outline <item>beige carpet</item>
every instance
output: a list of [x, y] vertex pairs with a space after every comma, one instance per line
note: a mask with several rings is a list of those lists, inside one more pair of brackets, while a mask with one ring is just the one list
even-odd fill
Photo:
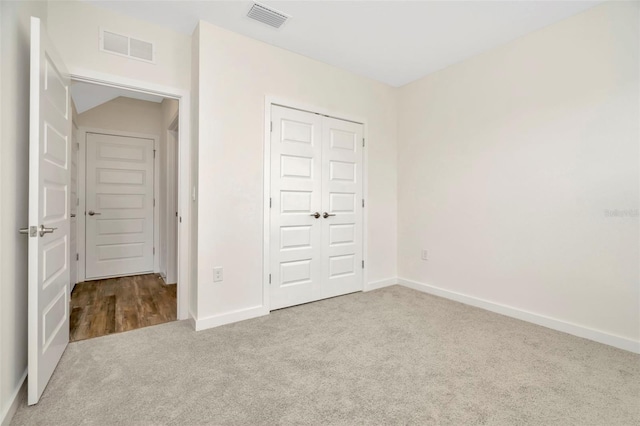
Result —
[[367, 293], [359, 293], [274, 312], [269, 316], [195, 333], [186, 322], [176, 322], [70, 344], [38, 406], [19, 408], [12, 425], [132, 425], [230, 425], [317, 424], [364, 425], [383, 424], [496, 425], [640, 425], [640, 356], [627, 352], [464, 305], [396, 286]]

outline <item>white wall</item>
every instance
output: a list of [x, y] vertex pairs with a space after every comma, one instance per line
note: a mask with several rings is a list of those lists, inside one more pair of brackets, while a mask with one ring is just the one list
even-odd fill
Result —
[[0, 92], [0, 120], [1, 124], [0, 163], [1, 176], [0, 183], [0, 371], [0, 422], [4, 425], [12, 413], [10, 412], [26, 374], [27, 364], [27, 237], [18, 233], [18, 228], [28, 226], [28, 196], [29, 92], [30, 15], [38, 16], [46, 24], [46, 4], [39, 2], [23, 2], [1, 1], [0, 6], [1, 15], [0, 32], [0, 73], [1, 77]]
[[[640, 340], [639, 245], [639, 90], [638, 3], [610, 2], [416, 81], [400, 89], [399, 110], [398, 198], [399, 202], [398, 253], [400, 277], [551, 318], [636, 343]], [[627, 217], [607, 217], [607, 210], [633, 210]], [[429, 249], [429, 261], [420, 261], [420, 249]]]
[[[368, 233], [369, 245], [368, 265], [370, 282], [396, 277], [396, 94], [393, 88], [310, 59], [219, 28], [200, 21], [199, 36], [199, 74], [202, 78], [199, 82], [199, 169], [198, 318], [212, 324], [259, 310], [262, 304], [263, 168], [264, 120], [265, 96], [270, 95], [365, 119], [367, 123], [369, 190], [366, 195], [369, 213]], [[213, 284], [213, 266], [223, 266], [225, 282]]]
[[123, 97], [119, 97], [87, 111], [77, 116], [77, 122], [79, 127], [88, 127], [102, 129], [155, 135], [160, 136], [163, 124], [163, 116], [161, 103], [146, 101]]
[[[80, 1], [72, 1], [51, 1], [48, 6], [49, 34], [71, 73], [86, 69], [136, 80], [184, 89], [190, 89], [190, 67], [191, 41], [190, 37], [171, 30]], [[100, 51], [99, 46], [100, 28], [155, 43], [156, 57], [156, 64], [134, 60]]]

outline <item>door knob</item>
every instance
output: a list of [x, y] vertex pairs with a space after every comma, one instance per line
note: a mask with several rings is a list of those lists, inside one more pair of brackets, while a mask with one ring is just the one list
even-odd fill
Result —
[[321, 216], [319, 212], [315, 212], [315, 213], [309, 215], [316, 218], [317, 219], [321, 217], [319, 216]]
[[101, 213], [95, 212], [92, 210], [91, 210], [87, 213], [91, 216], [97, 215], [101, 215]]
[[324, 217], [322, 218], [326, 218], [325, 219], [331, 216], [337, 216], [334, 214], [330, 214], [326, 212], [324, 212], [322, 216]]
[[41, 237], [48, 233], [52, 233], [58, 228], [48, 228], [41, 224], [39, 233]]

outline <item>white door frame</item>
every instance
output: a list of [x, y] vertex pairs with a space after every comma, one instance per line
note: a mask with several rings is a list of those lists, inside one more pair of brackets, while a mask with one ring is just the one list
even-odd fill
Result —
[[[144, 139], [153, 140], [153, 146], [154, 152], [158, 151], [160, 136], [158, 135], [85, 127], [79, 127], [78, 132], [78, 196], [79, 200], [77, 222], [77, 251], [80, 255], [77, 267], [78, 282], [82, 282], [86, 281], [86, 214], [86, 206], [87, 146], [86, 147], [87, 134], [100, 134]], [[153, 216], [154, 223], [153, 230], [153, 246], [155, 249], [153, 263], [153, 272], [159, 273], [159, 247], [158, 247], [160, 232], [159, 217], [159, 212], [162, 207], [158, 202], [154, 203]], [[154, 199], [158, 199], [159, 189], [159, 178], [160, 172], [159, 159], [159, 155], [154, 155], [154, 174], [153, 195]], [[100, 278], [92, 278], [93, 281]]]
[[[271, 236], [270, 227], [271, 155], [271, 107], [275, 105], [318, 114], [363, 125], [363, 134], [366, 142], [368, 126], [365, 119], [315, 106], [271, 96], [265, 96], [265, 105], [264, 138], [263, 150], [264, 154], [263, 161], [263, 180], [264, 184], [263, 195], [263, 306], [266, 312], [270, 311], [271, 304], [270, 299], [270, 240]], [[363, 195], [365, 202], [363, 210], [363, 253], [364, 265], [362, 277], [362, 290], [365, 291], [365, 285], [368, 281], [368, 232], [367, 228], [368, 222], [368, 151], [366, 143], [363, 150]]]
[[193, 316], [190, 309], [189, 298], [190, 288], [193, 284], [190, 275], [192, 259], [191, 247], [194, 226], [191, 222], [191, 193], [196, 193], [195, 182], [192, 182], [190, 125], [191, 115], [190, 92], [186, 90], [147, 82], [85, 69], [70, 69], [71, 80], [82, 82], [123, 89], [175, 99], [179, 102], [179, 146], [178, 177], [178, 200], [180, 223], [178, 230], [178, 277], [177, 300], [177, 319], [183, 320]]
[[165, 264], [165, 282], [171, 283], [177, 281], [177, 243], [176, 223], [175, 216], [177, 200], [176, 196], [177, 186], [177, 168], [178, 162], [175, 150], [178, 148], [179, 140], [178, 134], [179, 130], [179, 111], [170, 119], [168, 128], [164, 130], [166, 139], [166, 156], [163, 160], [166, 166], [168, 159], [171, 159], [172, 167], [167, 168], [165, 202], [163, 208], [165, 212], [166, 222], [165, 229], [159, 231], [165, 235], [164, 241], [166, 241]]

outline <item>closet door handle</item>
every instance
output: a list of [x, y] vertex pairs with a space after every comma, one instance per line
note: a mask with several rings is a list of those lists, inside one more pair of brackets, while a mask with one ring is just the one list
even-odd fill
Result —
[[321, 216], [319, 212], [315, 212], [315, 213], [309, 215], [316, 218], [317, 219], [321, 217], [319, 216]]
[[325, 218], [325, 219], [331, 216], [336, 216], [336, 214], [330, 214], [326, 212], [323, 213], [323, 218]]

